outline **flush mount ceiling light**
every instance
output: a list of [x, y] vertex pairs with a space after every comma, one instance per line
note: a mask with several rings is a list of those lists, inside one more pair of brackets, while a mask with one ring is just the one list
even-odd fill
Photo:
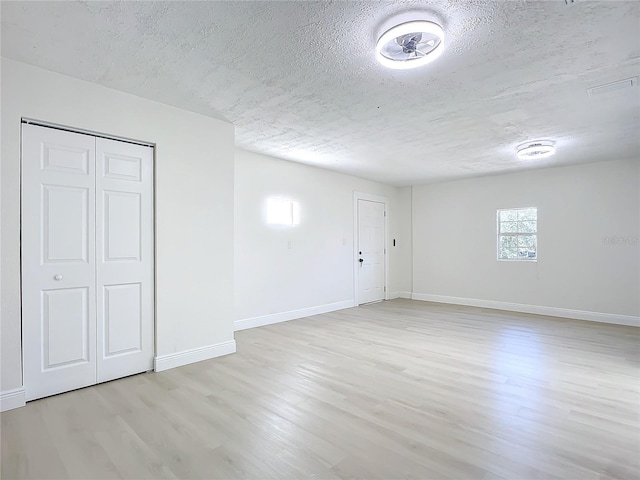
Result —
[[396, 26], [385, 32], [379, 39], [376, 45], [376, 57], [381, 64], [391, 69], [411, 69], [427, 64], [438, 58], [443, 53], [444, 45], [444, 33], [441, 27], [433, 22], [425, 21], [410, 21]]
[[517, 155], [519, 159], [524, 160], [539, 159], [548, 157], [554, 154], [556, 150], [553, 142], [545, 140], [536, 141], [520, 145], [517, 149]]

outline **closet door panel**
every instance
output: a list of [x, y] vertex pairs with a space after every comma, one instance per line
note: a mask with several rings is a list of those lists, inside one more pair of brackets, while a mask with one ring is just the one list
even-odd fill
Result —
[[22, 246], [22, 313], [25, 398], [31, 400], [94, 384], [96, 380], [95, 199], [95, 137], [31, 125], [23, 124], [22, 129]]
[[98, 383], [153, 369], [154, 335], [153, 291], [154, 272], [153, 231], [153, 150], [149, 147], [98, 138], [96, 142], [97, 228], [96, 237], [97, 259], [97, 354], [98, 358], [97, 371]]

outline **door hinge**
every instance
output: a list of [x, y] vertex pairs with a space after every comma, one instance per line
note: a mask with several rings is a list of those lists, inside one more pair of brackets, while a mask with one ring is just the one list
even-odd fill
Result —
[[387, 216], [387, 212], [385, 210], [384, 212], [384, 216], [386, 217]]
[[384, 250], [384, 254], [386, 254], [386, 247]]
[[386, 292], [386, 287], [386, 286], [382, 288], [384, 288], [384, 292]]

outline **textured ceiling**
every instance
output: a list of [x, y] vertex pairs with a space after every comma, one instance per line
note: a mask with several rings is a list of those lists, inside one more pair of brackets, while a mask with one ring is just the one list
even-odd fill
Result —
[[[597, 1], [503, 1], [451, 0], [435, 2], [308, 2], [263, 2], [238, 1], [198, 2], [2, 2], [2, 54], [6, 57], [231, 122], [236, 126], [236, 144], [242, 148], [398, 185], [540, 167], [613, 159], [640, 157], [640, 96], [638, 86], [589, 98], [586, 88], [640, 74], [640, 1]], [[417, 70], [388, 70], [376, 63], [374, 49], [376, 39], [395, 20], [430, 19], [442, 24], [446, 34], [446, 51], [438, 61]], [[540, 138], [556, 140], [557, 155], [541, 161], [518, 161], [514, 153], [516, 144]]]

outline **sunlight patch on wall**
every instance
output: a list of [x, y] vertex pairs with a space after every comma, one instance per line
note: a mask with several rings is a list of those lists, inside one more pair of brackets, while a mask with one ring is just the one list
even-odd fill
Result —
[[275, 197], [271, 197], [267, 199], [267, 223], [271, 225], [298, 225], [300, 221], [300, 216], [299, 203], [292, 200]]

